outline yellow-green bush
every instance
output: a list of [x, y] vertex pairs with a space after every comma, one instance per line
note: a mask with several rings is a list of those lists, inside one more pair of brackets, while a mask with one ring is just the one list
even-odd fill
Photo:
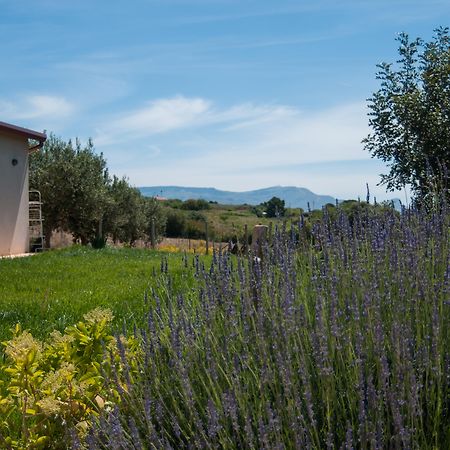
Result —
[[[106, 379], [111, 376], [123, 380], [123, 352], [127, 353], [127, 364], [132, 364], [138, 347], [134, 339], [116, 338], [111, 334], [110, 326], [113, 316], [110, 310], [97, 308], [84, 316], [84, 321], [67, 328], [63, 334], [54, 330], [47, 343], [38, 341], [28, 332], [21, 329], [20, 325], [15, 326], [12, 339], [4, 343], [4, 362], [0, 369], [0, 448], [12, 449], [64, 448], [67, 441], [66, 429], [76, 428], [81, 436], [88, 430], [90, 418], [119, 400], [119, 393], [107, 386]], [[133, 376], [133, 369], [128, 366], [129, 376]], [[127, 390], [126, 383], [122, 382], [123, 390]]]

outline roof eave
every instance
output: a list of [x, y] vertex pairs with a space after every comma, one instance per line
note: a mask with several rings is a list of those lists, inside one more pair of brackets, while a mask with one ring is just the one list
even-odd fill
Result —
[[0, 131], [4, 131], [24, 137], [27, 139], [33, 140], [38, 142], [38, 144], [33, 146], [28, 149], [29, 153], [32, 153], [40, 149], [44, 144], [47, 138], [46, 134], [29, 129], [21, 127], [15, 125], [0, 121]]

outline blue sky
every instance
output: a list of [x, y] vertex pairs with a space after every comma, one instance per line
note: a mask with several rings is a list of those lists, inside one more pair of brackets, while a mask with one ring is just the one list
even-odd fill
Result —
[[0, 0], [0, 53], [3, 61], [0, 76], [0, 120], [39, 130], [51, 131], [65, 139], [92, 137], [97, 151], [104, 153], [112, 174], [127, 175], [133, 185], [173, 185], [208, 186], [239, 191], [276, 185], [294, 185], [343, 198], [365, 197], [366, 181], [379, 200], [394, 196], [376, 185], [385, 167], [365, 153], [361, 141], [368, 133], [366, 100], [378, 87], [375, 75], [377, 63], [397, 59], [395, 38], [401, 30], [429, 40], [435, 27], [450, 24], [450, 2], [441, 0], [415, 1], [389, 0], [307, 0], [303, 1], [231, 0], [89, 0]]

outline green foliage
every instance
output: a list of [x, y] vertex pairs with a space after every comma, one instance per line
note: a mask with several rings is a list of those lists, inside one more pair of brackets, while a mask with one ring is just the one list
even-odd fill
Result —
[[[190, 211], [181, 209], [179, 201], [162, 201], [164, 212], [167, 219], [166, 226], [166, 237], [173, 237], [197, 239], [196, 238], [204, 239], [205, 225], [205, 219], [208, 224], [208, 233], [210, 238], [217, 241], [228, 242], [238, 236], [243, 236], [244, 232], [244, 226], [247, 225], [250, 235], [254, 225], [260, 224], [264, 224], [268, 225], [271, 220], [266, 218], [262, 213], [265, 210], [261, 206], [255, 207], [248, 205], [227, 205], [210, 203], [210, 209], [199, 211]], [[288, 209], [285, 216], [299, 217], [301, 209]], [[256, 208], [260, 211], [259, 217], [255, 214]]]
[[175, 210], [169, 209], [166, 216], [166, 237], [185, 237], [185, 232], [186, 220], [185, 215]]
[[[0, 446], [7, 449], [36, 449], [65, 448], [68, 427], [74, 427], [82, 437], [86, 432], [91, 418], [104, 408], [110, 408], [119, 398], [118, 392], [105, 385], [105, 377], [111, 376], [113, 372], [121, 378], [120, 358], [115, 338], [110, 333], [109, 327], [113, 317], [110, 310], [97, 308], [84, 316], [84, 320], [66, 329], [64, 334], [55, 331], [48, 342], [40, 342], [17, 324], [13, 332], [13, 338], [3, 343], [6, 361], [0, 368], [3, 380], [0, 390], [0, 410], [2, 414], [0, 425]], [[137, 348], [134, 342], [121, 337], [121, 346], [131, 357], [130, 348], [136, 353]], [[113, 355], [113, 359], [106, 358], [105, 355]], [[122, 381], [124, 390], [126, 385]], [[127, 372], [128, 377], [133, 375]]]
[[211, 206], [206, 200], [200, 199], [189, 199], [185, 201], [184, 201], [182, 205], [182, 209], [195, 211], [206, 210], [211, 208]]
[[252, 213], [253, 213], [259, 218], [260, 218], [264, 217], [265, 209], [264, 204], [260, 205], [259, 205], [252, 207]]
[[450, 40], [448, 28], [438, 28], [430, 42], [424, 42], [420, 39], [410, 40], [407, 34], [403, 33], [398, 37], [400, 59], [397, 65], [385, 63], [378, 65], [377, 79], [381, 81], [381, 87], [369, 100], [370, 115], [369, 123], [373, 131], [364, 141], [366, 151], [389, 164], [390, 172], [382, 176], [382, 182], [390, 190], [399, 189], [409, 184], [417, 201], [431, 203], [433, 194], [439, 191], [449, 193], [449, 180], [448, 169], [450, 158]]
[[206, 209], [201, 211], [197, 209], [189, 210], [180, 210], [169, 207], [166, 204], [164, 208], [166, 220], [166, 236], [175, 238], [178, 237], [192, 239], [205, 239], [205, 222], [208, 221], [208, 235], [212, 240], [216, 235], [214, 224], [209, 222], [206, 213]]
[[166, 199], [168, 200], [164, 200], [164, 205], [171, 208], [176, 209], [182, 209], [183, 203], [183, 201], [178, 199]]
[[[205, 239], [205, 220], [202, 216], [197, 213], [193, 215], [189, 215], [186, 222], [185, 231], [185, 237], [192, 239]], [[211, 234], [209, 231], [209, 235], [211, 238]]]
[[144, 207], [146, 222], [146, 234], [151, 237], [153, 222], [156, 236], [156, 238], [160, 237], [165, 234], [166, 218], [163, 208], [160, 201], [155, 198], [143, 197]]
[[96, 236], [91, 242], [92, 248], [97, 249], [101, 249], [105, 248], [107, 243], [107, 239], [105, 237], [101, 236]]
[[156, 234], [161, 236], [164, 232], [165, 218], [156, 200], [143, 197], [139, 190], [131, 186], [126, 178], [109, 177], [106, 164], [102, 154], [96, 154], [91, 140], [83, 147], [77, 139], [74, 146], [71, 141], [67, 142], [51, 134], [41, 151], [34, 153], [30, 159], [30, 187], [41, 192], [43, 201], [44, 233], [49, 247], [52, 230], [59, 229], [72, 233], [75, 240], [80, 240], [82, 244], [92, 243], [95, 248], [103, 248], [109, 236], [115, 242], [119, 241], [133, 246], [137, 239], [149, 237], [152, 219], [156, 224]]
[[[312, 233], [304, 243], [302, 222], [297, 230], [281, 230], [259, 265], [254, 260], [226, 255], [207, 260], [187, 256], [164, 259], [159, 276], [160, 254], [147, 251], [106, 249], [100, 252], [82, 248], [44, 254], [22, 260], [0, 261], [0, 303], [0, 312], [9, 307], [8, 294], [28, 283], [30, 299], [24, 310], [28, 316], [40, 309], [42, 318], [65, 298], [60, 286], [74, 295], [58, 311], [71, 310], [97, 296], [102, 301], [120, 300], [123, 322], [144, 316], [148, 327], [138, 328], [130, 340], [114, 340], [110, 332], [111, 314], [99, 309], [87, 315], [84, 320], [43, 342], [17, 327], [5, 347], [4, 381], [0, 389], [0, 448], [56, 448], [64, 445], [68, 426], [83, 436], [98, 413], [110, 421], [110, 429], [99, 419], [97, 436], [106, 446], [91, 444], [91, 448], [203, 448], [326, 448], [374, 448], [448, 448], [449, 384], [447, 374], [450, 342], [448, 296], [449, 217], [406, 211], [402, 216], [383, 205], [349, 201], [338, 206], [327, 205], [322, 212], [306, 214]], [[130, 384], [126, 383], [127, 367], [116, 351], [122, 344], [128, 357]], [[346, 209], [359, 211], [352, 220], [341, 212]], [[142, 293], [152, 287], [152, 293], [142, 301]], [[135, 335], [143, 337], [142, 353]], [[24, 290], [18, 299], [26, 301]]]
[[30, 158], [30, 188], [40, 190], [43, 200], [44, 232], [48, 247], [51, 232], [58, 228], [73, 234], [75, 239], [79, 239], [85, 244], [92, 240], [97, 235], [98, 225], [106, 205], [107, 181], [107, 175], [106, 162], [102, 154], [98, 155], [94, 152], [93, 143], [89, 140], [85, 146], [81, 145], [80, 141], [76, 140], [74, 145], [71, 141], [65, 142], [51, 133], [42, 150], [34, 153]]
[[107, 188], [108, 196], [108, 204], [103, 219], [103, 234], [110, 236], [115, 243], [119, 241], [133, 245], [137, 239], [144, 237], [147, 230], [147, 221], [144, 197], [140, 194], [139, 190], [130, 186], [126, 178], [120, 179], [114, 175]]
[[271, 218], [278, 217], [283, 217], [285, 214], [286, 210], [285, 205], [285, 201], [280, 199], [277, 197], [272, 197], [269, 201], [262, 204], [262, 205], [265, 209], [265, 210], [267, 217]]
[[339, 204], [339, 209], [334, 208], [334, 206], [326, 209], [328, 214], [332, 219], [336, 219], [338, 217], [338, 213], [344, 213], [348, 218], [351, 224], [352, 224], [355, 218], [370, 214], [371, 218], [377, 215], [381, 216], [385, 213], [393, 210], [393, 206], [389, 202], [378, 204], [373, 205], [369, 203], [353, 200], [345, 200]]

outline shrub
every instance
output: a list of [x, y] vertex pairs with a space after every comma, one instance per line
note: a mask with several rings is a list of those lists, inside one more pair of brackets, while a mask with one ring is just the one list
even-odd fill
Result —
[[186, 222], [185, 216], [180, 212], [172, 211], [168, 211], [166, 218], [167, 218], [166, 223], [166, 237], [177, 237], [184, 236], [185, 232], [185, 228]]
[[[13, 339], [3, 343], [6, 361], [0, 368], [3, 379], [0, 392], [0, 410], [2, 414], [0, 425], [0, 446], [5, 449], [64, 448], [64, 443], [67, 439], [67, 427], [72, 427], [74, 433], [82, 437], [87, 432], [91, 418], [103, 409], [111, 408], [119, 399], [119, 391], [126, 389], [120, 357], [120, 352], [129, 352], [131, 348], [136, 349], [132, 339], [116, 338], [110, 334], [109, 328], [112, 317], [110, 310], [97, 308], [84, 316], [84, 321], [66, 329], [64, 334], [54, 331], [49, 342], [41, 342], [17, 325], [13, 331]], [[118, 384], [113, 388], [106, 381], [112, 375]], [[127, 365], [126, 377], [130, 376], [129, 370], [131, 366]]]
[[107, 238], [103, 236], [96, 236], [91, 242], [92, 248], [97, 249], [102, 249], [106, 247], [107, 242]]
[[203, 220], [201, 220], [189, 218], [186, 222], [185, 231], [185, 235], [187, 238], [194, 239], [204, 239], [205, 237], [205, 224]]
[[208, 201], [201, 199], [189, 199], [183, 202], [182, 209], [189, 210], [197, 211], [210, 209], [212, 207], [211, 206], [208, 202]]
[[168, 199], [164, 201], [164, 205], [171, 208], [178, 209], [182, 209], [183, 203], [183, 201], [178, 199]]

